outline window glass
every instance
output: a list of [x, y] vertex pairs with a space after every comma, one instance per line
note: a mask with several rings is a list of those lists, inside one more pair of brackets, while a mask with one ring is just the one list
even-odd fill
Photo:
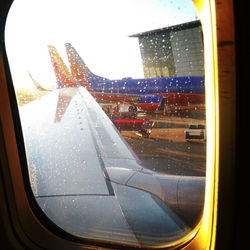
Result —
[[191, 1], [133, 0], [52, 0], [16, 0], [11, 8], [6, 27], [6, 46], [18, 103], [25, 145], [30, 183], [36, 202], [49, 220], [66, 232], [78, 237], [137, 246], [152, 247], [170, 243], [192, 233], [201, 218], [203, 209], [206, 163], [206, 144], [205, 87], [202, 27]]

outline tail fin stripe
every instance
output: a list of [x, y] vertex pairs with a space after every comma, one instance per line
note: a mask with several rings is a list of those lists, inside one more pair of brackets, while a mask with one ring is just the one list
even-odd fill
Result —
[[52, 64], [53, 66], [59, 88], [64, 87], [76, 87], [79, 85], [71, 75], [68, 69], [57, 51], [54, 46], [50, 45], [48, 45], [50, 55]]

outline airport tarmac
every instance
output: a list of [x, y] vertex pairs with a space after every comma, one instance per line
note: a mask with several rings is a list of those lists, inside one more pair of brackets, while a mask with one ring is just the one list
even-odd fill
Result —
[[[149, 138], [140, 137], [135, 131], [123, 131], [121, 132], [125, 139], [129, 144], [142, 162], [141, 164], [146, 168], [163, 173], [177, 175], [205, 176], [206, 168], [206, 142], [186, 142], [184, 136], [184, 130], [190, 124], [196, 124], [198, 123], [205, 124], [204, 116], [204, 112], [190, 117], [170, 116], [155, 114], [148, 115], [145, 117], [154, 122], [154, 126], [150, 135]], [[199, 118], [194, 119], [195, 116]]]

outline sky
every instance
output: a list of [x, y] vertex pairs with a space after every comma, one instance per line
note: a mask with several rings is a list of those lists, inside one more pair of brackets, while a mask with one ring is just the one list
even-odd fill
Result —
[[78, 52], [93, 73], [111, 79], [120, 79], [126, 77], [131, 77], [136, 78], [143, 77], [143, 71], [139, 46], [138, 39], [129, 37], [129, 35], [196, 20], [197, 16], [191, 0], [15, 0], [10, 10], [7, 20], [5, 32], [5, 42], [13, 80], [15, 87], [21, 87], [26, 88], [33, 86], [32, 82], [28, 75], [28, 71], [42, 86], [46, 87], [57, 84], [48, 52], [47, 45], [54, 45], [57, 49], [67, 66], [68, 64], [64, 43], [71, 43]]

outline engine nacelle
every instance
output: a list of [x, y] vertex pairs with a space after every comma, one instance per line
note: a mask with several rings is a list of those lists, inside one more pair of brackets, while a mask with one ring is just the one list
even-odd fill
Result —
[[138, 168], [133, 165], [133, 169], [129, 169], [116, 167], [111, 167], [107, 168], [109, 176], [109, 180], [116, 183], [143, 190], [152, 194], [156, 196], [161, 200], [179, 216], [185, 223], [191, 227], [194, 227], [199, 221], [202, 215], [203, 207], [204, 203], [205, 187], [205, 177], [193, 176], [186, 176], [170, 175], [162, 174], [149, 170], [142, 168]]

